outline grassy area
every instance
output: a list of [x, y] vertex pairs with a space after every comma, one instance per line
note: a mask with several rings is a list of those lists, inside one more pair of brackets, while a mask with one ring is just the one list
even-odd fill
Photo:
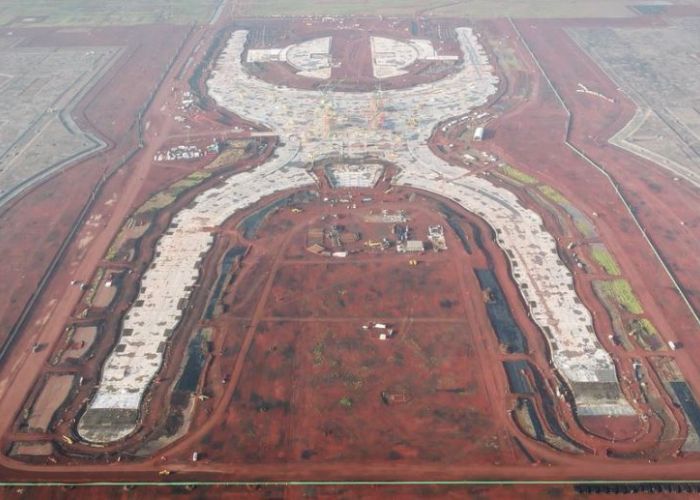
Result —
[[331, 16], [348, 15], [380, 15], [411, 16], [418, 12], [427, 15], [454, 17], [489, 18], [498, 17], [542, 17], [546, 18], [577, 17], [600, 17], [602, 12], [607, 17], [631, 17], [634, 13], [626, 6], [628, 2], [621, 0], [571, 0], [564, 2], [557, 0], [531, 0], [526, 2], [513, 0], [499, 0], [496, 10], [493, 0], [464, 0], [457, 2], [442, 0], [308, 0], [301, 2], [290, 0], [240, 0], [238, 14], [245, 16], [282, 16], [327, 15]]
[[647, 332], [654, 335], [658, 334], [658, 332], [654, 325], [646, 318], [642, 318], [640, 319], [636, 319], [632, 322], [636, 329], [637, 327], [643, 329]]
[[569, 204], [568, 200], [558, 191], [550, 186], [546, 185], [538, 186], [538, 189], [546, 198], [555, 203], [560, 205], [564, 205]]
[[575, 219], [574, 224], [575, 226], [584, 237], [587, 238], [593, 237], [596, 233], [595, 232], [595, 228], [587, 219], [583, 219], [579, 218], [580, 219]]
[[212, 170], [224, 166], [229, 166], [241, 160], [246, 155], [246, 151], [249, 145], [254, 142], [254, 140], [244, 139], [243, 140], [237, 139], [226, 141], [220, 154], [207, 166], [207, 170]]
[[635, 319], [630, 322], [630, 331], [633, 332], [637, 339], [644, 349], [654, 351], [664, 349], [665, 345], [658, 335], [658, 332], [655, 326], [646, 318], [642, 318], [638, 319]]
[[615, 276], [620, 274], [620, 270], [618, 265], [612, 255], [608, 252], [606, 248], [601, 245], [595, 245], [591, 247], [591, 256], [596, 263], [602, 267], [607, 274]]
[[525, 185], [534, 184], [538, 182], [537, 179], [509, 165], [504, 165], [501, 169], [505, 175]]
[[625, 279], [617, 279], [615, 280], [600, 282], [600, 288], [607, 296], [614, 300], [632, 314], [639, 314], [643, 313], [643, 309], [637, 298], [631, 288], [630, 284]]
[[530, 191], [531, 195], [541, 204], [547, 202], [557, 205], [565, 211], [570, 216], [573, 221], [574, 225], [584, 238], [590, 238], [596, 235], [596, 231], [595, 227], [589, 219], [579, 210], [560, 192], [548, 185], [540, 185], [535, 187], [542, 196], [538, 196], [534, 191]]
[[16, 26], [34, 26], [129, 25], [158, 23], [185, 24], [208, 21], [218, 4], [218, 0], [100, 0], [94, 1], [80, 0], [0, 0], [0, 24], [11, 23]]
[[191, 174], [183, 179], [172, 184], [169, 188], [154, 195], [141, 206], [135, 213], [135, 215], [141, 215], [164, 208], [174, 202], [177, 197], [183, 192], [199, 184], [212, 175], [211, 172], [198, 171]]
[[630, 330], [639, 335], [652, 336], [658, 335], [658, 332], [656, 328], [650, 320], [646, 318], [639, 318], [637, 319], [633, 319], [630, 323]]

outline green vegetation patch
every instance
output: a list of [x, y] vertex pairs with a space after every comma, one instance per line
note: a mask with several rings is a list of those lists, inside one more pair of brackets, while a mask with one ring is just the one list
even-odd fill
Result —
[[504, 165], [501, 169], [505, 175], [525, 185], [535, 184], [539, 181], [537, 179], [529, 175], [524, 172], [509, 165]]
[[585, 215], [568, 200], [562, 193], [550, 186], [546, 185], [540, 185], [536, 187], [538, 193], [530, 191], [531, 196], [541, 204], [546, 203], [554, 204], [564, 210], [571, 218], [577, 230], [581, 233], [584, 238], [590, 238], [596, 235], [596, 230], [594, 225], [589, 218]]
[[632, 321], [633, 326], [634, 324], [635, 329], [638, 328], [642, 329], [649, 333], [655, 335], [659, 333], [651, 321], [646, 318], [642, 318], [640, 319], [636, 319]]
[[624, 279], [616, 279], [614, 280], [600, 282], [599, 286], [604, 293], [613, 300], [614, 300], [632, 314], [639, 314], [643, 313], [643, 309], [632, 289], [629, 283]]
[[546, 185], [538, 186], [538, 189], [545, 197], [551, 201], [560, 205], [568, 205], [569, 203], [567, 199], [558, 191], [550, 186]]
[[253, 146], [255, 141], [247, 139], [233, 139], [225, 142], [222, 147], [221, 153], [207, 166], [207, 170], [213, 170], [220, 167], [233, 165], [245, 157], [250, 146]]
[[614, 258], [604, 246], [600, 245], [593, 245], [591, 248], [591, 256], [596, 263], [602, 267], [607, 274], [614, 276], [620, 275], [620, 270], [618, 265]]
[[639, 319], [635, 319], [630, 322], [630, 331], [637, 339], [644, 349], [654, 351], [665, 349], [665, 345], [659, 336], [656, 328], [651, 321], [646, 318], [641, 318]]
[[212, 172], [198, 171], [193, 173], [181, 180], [176, 182], [165, 190], [154, 195], [148, 200], [136, 211], [135, 215], [141, 215], [162, 209], [174, 202], [180, 194], [189, 189], [196, 186], [211, 176]]
[[575, 226], [578, 230], [585, 238], [590, 238], [596, 235], [595, 228], [591, 222], [587, 219], [583, 218], [578, 218], [573, 221]]

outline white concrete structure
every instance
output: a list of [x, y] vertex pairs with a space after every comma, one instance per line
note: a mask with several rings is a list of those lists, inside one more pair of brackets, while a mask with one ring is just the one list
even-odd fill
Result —
[[388, 38], [372, 36], [370, 42], [374, 77], [378, 79], [385, 79], [403, 75], [407, 73], [406, 68], [418, 60], [430, 60], [457, 61], [459, 56], [449, 55], [438, 55], [430, 40], [411, 39], [406, 42]]
[[[374, 93], [317, 92], [276, 86], [248, 75], [241, 60], [247, 33], [236, 30], [227, 44], [208, 83], [210, 94], [218, 103], [245, 118], [263, 124], [279, 134], [282, 144], [271, 161], [250, 171], [238, 174], [197, 197], [193, 204], [179, 213], [160, 242], [152, 265], [143, 278], [141, 292], [126, 317], [119, 345], [106, 362], [100, 386], [78, 428], [84, 439], [110, 441], [131, 433], [137, 421], [124, 423], [109, 434], [96, 432], [91, 426], [90, 412], [114, 409], [138, 410], [144, 392], [160, 367], [163, 343], [177, 325], [198, 275], [197, 267], [214, 241], [208, 229], [220, 225], [232, 214], [279, 190], [307, 186], [315, 181], [302, 167], [316, 160], [350, 156], [357, 161], [373, 157], [394, 162], [401, 170], [392, 182], [443, 195], [482, 217], [498, 233], [497, 242], [509, 257], [516, 283], [530, 310], [533, 321], [543, 330], [550, 345], [553, 365], [570, 384], [616, 384], [615, 365], [595, 336], [590, 312], [579, 302], [574, 289], [572, 275], [559, 258], [554, 238], [544, 230], [540, 216], [521, 205], [514, 194], [433, 155], [426, 142], [439, 122], [484, 104], [496, 89], [497, 80], [471, 29], [458, 27], [457, 34], [466, 60], [455, 74], [436, 82], [382, 93], [386, 116], [381, 127], [368, 126], [376, 102]], [[577, 394], [577, 411], [581, 414], [632, 413], [632, 408], [619, 394], [613, 398]]]
[[408, 253], [423, 252], [425, 249], [423, 241], [419, 240], [408, 240], [406, 241], [397, 243], [396, 247], [397, 253]]
[[[457, 28], [457, 34], [465, 61], [457, 72], [439, 81], [407, 88], [382, 92], [385, 117], [381, 129], [367, 126], [376, 107], [376, 96], [372, 93], [319, 92], [279, 87], [249, 76], [239, 63], [247, 33], [240, 30], [233, 34], [208, 84], [212, 97], [221, 105], [249, 119], [264, 124], [283, 135], [303, 130], [300, 158], [310, 162], [323, 157], [351, 155], [374, 156], [392, 161], [402, 169], [393, 181], [400, 185], [408, 185], [450, 197], [467, 209], [480, 215], [500, 233], [498, 243], [511, 259], [515, 279], [526, 302], [531, 304], [532, 318], [544, 332], [550, 344], [554, 365], [571, 384], [590, 383], [616, 383], [615, 367], [608, 353], [602, 348], [593, 330], [591, 313], [579, 302], [575, 292], [571, 273], [559, 259], [554, 238], [546, 232], [538, 215], [522, 206], [511, 192], [493, 185], [484, 179], [470, 175], [466, 169], [453, 167], [431, 153], [427, 143], [434, 128], [443, 120], [462, 115], [485, 102], [495, 92], [497, 79], [471, 28]], [[632, 409], [625, 399], [610, 400], [580, 397], [576, 402], [580, 413], [630, 413]], [[320, 111], [316, 116], [298, 110], [314, 110]], [[329, 107], [333, 120], [326, 120]]]
[[198, 196], [191, 205], [180, 212], [174, 217], [168, 229], [158, 242], [154, 260], [142, 279], [140, 292], [125, 317], [119, 343], [105, 363], [99, 388], [78, 427], [81, 436], [90, 441], [114, 441], [133, 432], [136, 421], [121, 426], [113, 424], [111, 432], [107, 433], [102, 429], [94, 429], [89, 425], [91, 412], [103, 410], [137, 410], [146, 389], [160, 368], [165, 344], [181, 318], [193, 287], [199, 276], [199, 265], [213, 243], [211, 229], [221, 225], [230, 216], [274, 192], [314, 184], [314, 178], [304, 170], [292, 166], [298, 152], [299, 142], [290, 136], [285, 146], [277, 149], [275, 159], [250, 171], [243, 172], [229, 178], [220, 185]]
[[371, 188], [376, 184], [383, 171], [383, 165], [374, 163], [364, 163], [362, 164], [334, 164], [326, 168], [326, 172], [330, 183], [334, 188]]
[[309, 40], [282, 48], [258, 49], [248, 49], [246, 61], [250, 63], [286, 62], [295, 69], [298, 75], [316, 79], [330, 79], [332, 69], [330, 56], [331, 36]]

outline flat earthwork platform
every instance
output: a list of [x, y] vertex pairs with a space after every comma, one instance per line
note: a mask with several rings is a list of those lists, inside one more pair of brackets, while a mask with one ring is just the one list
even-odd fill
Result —
[[[398, 463], [525, 464], [529, 461], [504, 431], [510, 425], [498, 385], [507, 383], [493, 356], [499, 342], [490, 327], [473, 267], [485, 264], [482, 254], [468, 255], [453, 232], [446, 235], [448, 250], [411, 256], [397, 253], [395, 249], [361, 251], [363, 240], [350, 245], [358, 253], [347, 258], [324, 257], [305, 250], [308, 235], [323, 227], [323, 203], [307, 205], [300, 216], [283, 209], [268, 218], [258, 231], [252, 252], [223, 296], [223, 311], [208, 322], [214, 353], [202, 391], [214, 398], [200, 403], [189, 434], [166, 452], [171, 456], [202, 448], [211, 464], [288, 464], [292, 467], [326, 463]], [[390, 236], [392, 224], [366, 223], [369, 209], [343, 215], [345, 233], [361, 233], [364, 238]], [[411, 205], [411, 227], [420, 234], [440, 218], [422, 204]], [[225, 409], [209, 405], [222, 390], [233, 393]], [[253, 339], [241, 365], [237, 364], [248, 338]], [[292, 223], [290, 217], [303, 217], [307, 224]], [[386, 329], [369, 326], [373, 322], [386, 324]], [[491, 375], [490, 363], [498, 369], [498, 376]], [[420, 259], [420, 265], [409, 265], [409, 259]], [[391, 329], [393, 337], [382, 339]]]

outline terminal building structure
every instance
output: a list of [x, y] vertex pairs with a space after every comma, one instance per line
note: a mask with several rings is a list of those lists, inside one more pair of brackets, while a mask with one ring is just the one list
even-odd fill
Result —
[[[466, 175], [463, 167], [452, 166], [432, 153], [427, 142], [437, 124], [451, 117], [465, 114], [484, 103], [495, 93], [498, 80], [471, 28], [456, 28], [463, 56], [456, 73], [434, 82], [383, 92], [385, 119], [380, 127], [368, 126], [367, 116], [376, 104], [374, 92], [322, 92], [278, 86], [250, 75], [243, 60], [248, 32], [241, 30], [233, 32], [207, 84], [210, 95], [219, 105], [249, 120], [265, 125], [280, 135], [280, 145], [269, 161], [249, 171], [238, 173], [198, 196], [193, 203], [177, 214], [160, 241], [152, 264], [143, 277], [141, 292], [127, 313], [118, 344], [105, 363], [100, 384], [77, 428], [84, 440], [107, 443], [124, 437], [136, 429], [138, 412], [146, 389], [158, 372], [163, 356], [163, 344], [177, 327], [199, 274], [197, 268], [214, 243], [210, 229], [264, 197], [282, 190], [301, 189], [316, 182], [309, 166], [320, 159], [342, 159], [342, 155], [353, 154], [352, 163], [390, 161], [400, 170], [392, 182], [399, 187], [416, 188], [444, 196], [484, 219], [494, 230], [498, 243], [510, 260], [512, 275], [532, 318], [549, 342], [552, 364], [572, 390], [578, 415], [633, 414], [634, 409], [621, 393], [613, 360], [597, 340], [590, 311], [577, 298], [571, 273], [558, 256], [556, 241], [545, 229], [541, 217], [521, 204], [513, 193], [480, 176]], [[329, 122], [323, 115], [329, 107], [320, 103], [332, 103], [334, 130], [328, 131]], [[355, 171], [347, 178], [361, 179]]]

